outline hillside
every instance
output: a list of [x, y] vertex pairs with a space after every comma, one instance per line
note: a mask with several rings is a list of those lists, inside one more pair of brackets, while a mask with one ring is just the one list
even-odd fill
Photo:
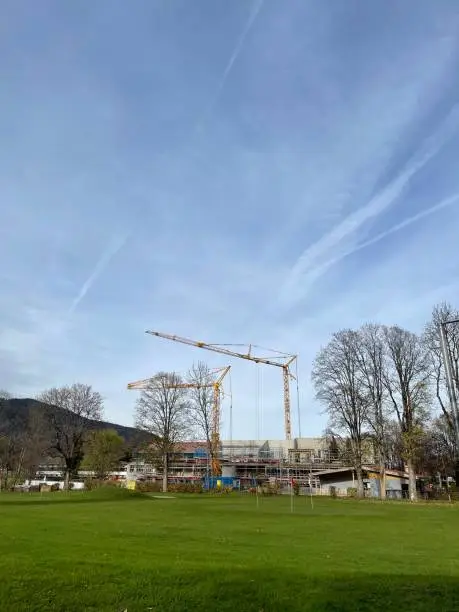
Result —
[[[0, 430], [18, 433], [26, 430], [28, 426], [30, 417], [32, 413], [39, 414], [49, 410], [58, 413], [64, 409], [54, 406], [50, 406], [33, 399], [24, 398], [26, 399], [14, 399], [2, 400], [0, 411]], [[134, 446], [148, 440], [150, 437], [147, 433], [135, 428], [120, 425], [105, 421], [101, 421], [86, 419], [82, 419], [86, 422], [89, 429], [114, 429], [122, 437], [129, 446]]]

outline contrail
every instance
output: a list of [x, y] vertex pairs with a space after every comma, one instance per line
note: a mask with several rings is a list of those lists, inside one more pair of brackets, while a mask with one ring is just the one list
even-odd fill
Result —
[[[246, 38], [259, 14], [265, 0], [257, 0], [254, 6], [233, 51], [215, 91], [201, 119], [197, 124], [195, 130], [196, 131], [201, 127], [204, 119], [211, 111], [218, 99], [222, 91], [233, 66], [241, 51]], [[73, 314], [80, 303], [94, 283], [116, 254], [124, 245], [128, 237], [127, 235], [119, 239], [114, 241], [102, 255], [91, 274], [85, 282], [70, 307], [68, 313], [69, 315]]]
[[127, 233], [122, 236], [113, 239], [96, 264], [92, 272], [81, 288], [78, 294], [72, 303], [68, 311], [68, 315], [73, 314], [78, 306], [99, 276], [106, 268], [115, 255], [119, 252], [126, 242], [128, 238], [128, 234]]
[[329, 268], [338, 263], [347, 257], [380, 241], [393, 234], [443, 209], [451, 206], [459, 201], [459, 193], [452, 195], [429, 208], [406, 219], [366, 241], [359, 244], [355, 247], [346, 251], [338, 256], [329, 260], [313, 269], [310, 273], [306, 273], [305, 278], [311, 283], [324, 274]]
[[202, 125], [204, 118], [210, 113], [218, 99], [222, 91], [233, 66], [241, 51], [246, 38], [259, 14], [265, 0], [257, 0], [257, 1], [252, 10], [250, 15], [232, 53], [216, 89], [205, 110], [200, 121], [198, 121], [195, 130], [199, 130]]
[[451, 206], [459, 200], [459, 193], [458, 193], [443, 200], [437, 204], [408, 218], [393, 226], [387, 230], [358, 245], [353, 249], [343, 255], [340, 259], [376, 243], [390, 235], [399, 231], [410, 225], [443, 209]]
[[[314, 265], [317, 259], [338, 245], [342, 240], [356, 232], [366, 221], [379, 215], [394, 204], [406, 187], [411, 179], [434, 157], [450, 137], [452, 130], [452, 122], [457, 127], [458, 114], [459, 107], [455, 106], [445, 121], [433, 135], [425, 141], [420, 153], [415, 154], [405, 170], [386, 187], [365, 205], [347, 217], [327, 234], [310, 247], [305, 250], [292, 267], [282, 290], [281, 295], [282, 301], [290, 301], [289, 293], [300, 281], [303, 276], [319, 278], [328, 267], [327, 262], [321, 265], [316, 266], [308, 272], [308, 268]], [[339, 261], [339, 255], [335, 260]]]

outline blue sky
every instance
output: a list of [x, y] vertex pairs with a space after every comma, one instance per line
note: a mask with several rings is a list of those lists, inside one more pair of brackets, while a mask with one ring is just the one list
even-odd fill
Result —
[[[125, 384], [161, 369], [183, 372], [199, 358], [214, 366], [232, 364], [233, 438], [283, 437], [281, 371], [240, 361], [147, 336], [144, 329], [154, 329], [214, 343], [253, 343], [299, 354], [301, 435], [321, 434], [325, 423], [309, 382], [312, 358], [335, 330], [369, 321], [400, 324], [420, 331], [436, 301], [458, 302], [459, 154], [459, 7], [456, 1], [385, 0], [336, 2], [255, 0], [142, 0], [75, 3], [3, 1], [0, 31], [0, 196], [0, 386], [20, 396], [32, 396], [47, 387], [80, 381], [91, 384], [105, 396], [105, 417], [131, 425], [136, 392], [128, 392]], [[223, 436], [229, 433], [228, 400], [223, 413]], [[299, 434], [294, 400], [294, 432]]]

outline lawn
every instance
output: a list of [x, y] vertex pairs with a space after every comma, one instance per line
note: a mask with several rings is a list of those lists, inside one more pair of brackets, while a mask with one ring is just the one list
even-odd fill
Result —
[[121, 491], [98, 491], [90, 493], [16, 494], [0, 496], [0, 610], [11, 611], [155, 611], [308, 612], [408, 610], [445, 612], [459, 610], [459, 507], [315, 499], [313, 509], [308, 498], [296, 498], [293, 514], [288, 497], [261, 498], [258, 507], [254, 497], [222, 496], [180, 496], [169, 500]]

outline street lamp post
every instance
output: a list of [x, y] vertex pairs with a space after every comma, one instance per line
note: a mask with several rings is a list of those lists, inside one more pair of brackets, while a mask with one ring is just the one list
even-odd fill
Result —
[[441, 349], [445, 368], [446, 380], [452, 416], [455, 436], [455, 474], [456, 486], [459, 486], [459, 417], [457, 396], [456, 387], [457, 382], [453, 372], [453, 364], [447, 338], [447, 325], [455, 324], [459, 324], [459, 319], [443, 321], [439, 325]]

